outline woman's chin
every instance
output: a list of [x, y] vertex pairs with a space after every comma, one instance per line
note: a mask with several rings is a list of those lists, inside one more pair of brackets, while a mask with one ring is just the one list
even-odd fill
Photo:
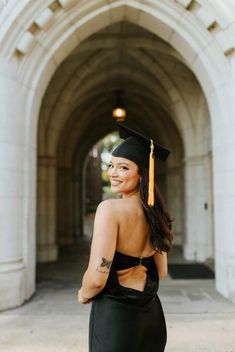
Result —
[[120, 192], [119, 188], [115, 186], [111, 186], [111, 191], [114, 193], [120, 193]]

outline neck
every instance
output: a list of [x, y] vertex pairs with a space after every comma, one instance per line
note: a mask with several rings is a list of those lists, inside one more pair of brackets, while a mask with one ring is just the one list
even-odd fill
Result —
[[124, 193], [122, 194], [122, 198], [125, 199], [135, 196], [137, 196], [138, 195], [139, 197], [139, 190], [134, 190], [136, 191], [133, 191], [129, 193]]

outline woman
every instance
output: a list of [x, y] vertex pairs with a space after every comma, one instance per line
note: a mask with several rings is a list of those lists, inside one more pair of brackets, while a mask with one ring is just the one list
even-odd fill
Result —
[[161, 304], [157, 294], [159, 279], [167, 277], [167, 259], [166, 252], [170, 249], [172, 238], [171, 225], [172, 221], [164, 208], [159, 192], [153, 190], [154, 168], [153, 163], [154, 155], [160, 159], [165, 160], [169, 154], [168, 150], [123, 125], [119, 125], [120, 137], [126, 139], [113, 151], [109, 171], [109, 176], [111, 184], [111, 190], [122, 195], [122, 199], [110, 199], [100, 203], [96, 212], [89, 264], [82, 281], [82, 286], [78, 293], [78, 301], [84, 304], [92, 302], [89, 337], [89, 352], [163, 352], [166, 344], [166, 326]]

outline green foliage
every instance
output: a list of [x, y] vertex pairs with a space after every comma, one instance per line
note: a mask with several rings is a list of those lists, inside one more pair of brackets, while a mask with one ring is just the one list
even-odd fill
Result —
[[113, 151], [114, 146], [118, 144], [120, 139], [118, 134], [117, 132], [113, 132], [113, 133], [108, 135], [104, 138], [102, 142], [103, 142], [103, 152], [107, 152], [111, 153], [112, 149]]
[[113, 194], [110, 189], [110, 184], [108, 176], [108, 165], [111, 157], [111, 153], [115, 146], [120, 143], [120, 139], [118, 134], [119, 133], [115, 132], [114, 133], [107, 135], [102, 141], [101, 162], [102, 175], [103, 193], [103, 199], [112, 198], [116, 198], [116, 195]]

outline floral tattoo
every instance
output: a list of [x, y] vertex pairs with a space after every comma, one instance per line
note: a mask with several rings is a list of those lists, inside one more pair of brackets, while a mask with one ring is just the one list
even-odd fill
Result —
[[110, 266], [111, 268], [112, 261], [107, 260], [106, 258], [102, 257], [102, 261], [100, 265], [97, 267], [96, 271], [100, 272], [101, 273], [108, 274], [109, 272]]

